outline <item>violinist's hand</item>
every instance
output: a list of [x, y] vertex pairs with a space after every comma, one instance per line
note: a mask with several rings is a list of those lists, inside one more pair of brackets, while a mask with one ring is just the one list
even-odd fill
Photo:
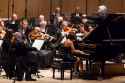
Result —
[[73, 27], [72, 32], [77, 32], [78, 30], [74, 28]]
[[47, 34], [45, 34], [44, 37], [45, 39], [49, 39], [49, 35]]

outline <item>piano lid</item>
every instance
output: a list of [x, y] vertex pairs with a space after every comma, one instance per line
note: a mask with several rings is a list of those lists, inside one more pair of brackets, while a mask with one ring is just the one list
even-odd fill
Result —
[[100, 43], [104, 40], [110, 40], [115, 39], [116, 40], [121, 39], [119, 40], [124, 39], [125, 39], [125, 14], [121, 13], [123, 14], [118, 13], [120, 14], [117, 13], [115, 14], [108, 14], [106, 18], [99, 23], [101, 24], [98, 24], [97, 28], [84, 40], [86, 41], [90, 41], [96, 43]]

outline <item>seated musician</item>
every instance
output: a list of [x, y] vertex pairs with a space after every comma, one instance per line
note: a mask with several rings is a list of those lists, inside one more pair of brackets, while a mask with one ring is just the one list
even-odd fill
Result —
[[[81, 55], [85, 53], [84, 52], [79, 50], [75, 49], [74, 43], [73, 43], [75, 38], [74, 35], [75, 34], [70, 33], [67, 37], [67, 38], [64, 42], [64, 50], [65, 52], [64, 57], [64, 61], [68, 61], [75, 62], [74, 68], [75, 66], [75, 71], [79, 71], [78, 67], [79, 68], [80, 65], [80, 71], [83, 72], [83, 66], [82, 62], [79, 61], [81, 60], [77, 57], [78, 58], [74, 58], [73, 54], [74, 55]], [[71, 55], [72, 53], [73, 55]], [[83, 56], [84, 56], [85, 55], [83, 55]]]
[[5, 23], [0, 17], [0, 27], [1, 27], [5, 30], [6, 30]]
[[14, 73], [15, 69], [14, 71], [15, 64], [14, 66], [15, 62], [15, 56], [13, 54], [13, 49], [11, 45], [12, 45], [11, 42], [11, 40], [12, 36], [13, 36], [11, 31], [7, 30], [6, 29], [6, 33], [5, 36], [3, 40], [2, 47], [1, 45], [2, 49], [2, 55], [4, 56], [1, 57], [2, 61], [2, 65], [1, 63], [3, 69], [4, 69], [5, 72], [7, 77], [10, 79], [13, 77], [14, 77], [15, 74]]
[[3, 39], [5, 36], [6, 32], [3, 27], [0, 26], [0, 39]]
[[40, 27], [42, 22], [46, 22], [45, 17], [44, 15], [40, 14], [39, 16], [35, 21], [35, 26]]
[[28, 37], [28, 33], [29, 34], [31, 30], [31, 26], [30, 28], [29, 23], [27, 19], [23, 19], [20, 21], [20, 25], [18, 31], [20, 32], [27, 37]]
[[29, 59], [28, 54], [27, 56], [28, 50], [27, 46], [25, 40], [25, 39], [22, 34], [21, 32], [15, 32], [13, 37], [12, 40], [12, 45], [15, 49], [15, 53], [16, 57], [15, 55], [16, 63], [15, 61], [16, 70], [15, 68], [16, 73], [15, 71], [17, 79], [15, 79], [20, 81], [23, 80], [24, 72], [25, 74], [25, 79], [27, 80], [31, 80], [35, 81], [35, 79], [32, 79], [31, 75], [32, 73], [32, 64], [30, 63], [32, 63]]
[[47, 21], [41, 21], [39, 24], [39, 25], [41, 32], [46, 33], [46, 29]]
[[73, 26], [69, 26], [69, 23], [67, 21], [63, 21], [62, 24], [62, 33], [67, 34], [71, 32], [74, 33], [76, 33], [77, 29], [72, 27]]
[[31, 40], [37, 40], [35, 39], [40, 40], [45, 40], [49, 38], [49, 35], [42, 32], [40, 28], [41, 27], [36, 27], [28, 34], [30, 35], [28, 35]]
[[76, 8], [75, 6], [75, 11], [71, 14], [70, 21], [71, 19], [71, 23], [76, 25], [81, 23], [81, 19], [82, 13], [80, 11], [80, 7], [78, 5]]
[[54, 12], [50, 15], [50, 19], [51, 23], [55, 25], [57, 27], [60, 25], [59, 20], [58, 18], [61, 17], [65, 16], [64, 13], [63, 14], [60, 7], [56, 7], [55, 12]]
[[85, 37], [89, 35], [94, 29], [91, 25], [90, 25], [85, 24], [81, 25], [79, 32], [84, 34]]
[[6, 28], [4, 22], [1, 18], [0, 21], [0, 39], [3, 39], [6, 33], [6, 30], [5, 32]]
[[22, 34], [24, 38], [26, 38], [27, 42], [27, 46], [28, 44], [30, 47], [31, 42], [28, 37], [28, 35], [31, 31], [32, 30], [30, 26], [29, 25], [28, 19], [24, 19], [26, 18], [22, 19], [20, 22], [20, 25], [18, 31], [19, 32]]
[[18, 31], [19, 27], [19, 19], [17, 14], [15, 13], [13, 13], [11, 18], [12, 19], [8, 21], [7, 25], [6, 25], [8, 29], [10, 29], [14, 32]]
[[89, 35], [94, 29], [94, 27], [90, 24], [88, 22], [87, 16], [84, 14], [83, 13], [82, 19], [82, 23], [81, 23], [76, 35], [79, 41], [80, 40], [81, 41]]

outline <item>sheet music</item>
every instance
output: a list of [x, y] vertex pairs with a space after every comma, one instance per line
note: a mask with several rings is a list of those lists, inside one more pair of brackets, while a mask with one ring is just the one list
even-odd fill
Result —
[[32, 47], [34, 47], [38, 50], [40, 50], [42, 47], [45, 41], [46, 40], [35, 40], [32, 45]]
[[0, 48], [2, 46], [3, 42], [3, 40], [0, 40]]

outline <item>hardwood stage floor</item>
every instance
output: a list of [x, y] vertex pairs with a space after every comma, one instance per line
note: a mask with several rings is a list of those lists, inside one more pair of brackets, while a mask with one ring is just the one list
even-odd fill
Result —
[[[52, 76], [52, 69], [48, 69], [46, 70], [40, 70], [40, 74], [38, 74], [44, 76], [38, 79], [36, 80], [38, 81], [17, 81], [14, 83], [125, 83], [125, 76], [116, 76], [108, 79], [102, 80], [88, 80], [82, 79], [74, 78], [71, 80], [69, 80], [69, 72], [67, 71], [65, 72], [65, 76], [66, 80], [53, 79]], [[13, 83], [13, 80], [11, 80], [4, 78], [1, 77], [0, 79], [0, 83]], [[60, 74], [57, 70], [56, 75], [56, 77], [59, 78]]]

